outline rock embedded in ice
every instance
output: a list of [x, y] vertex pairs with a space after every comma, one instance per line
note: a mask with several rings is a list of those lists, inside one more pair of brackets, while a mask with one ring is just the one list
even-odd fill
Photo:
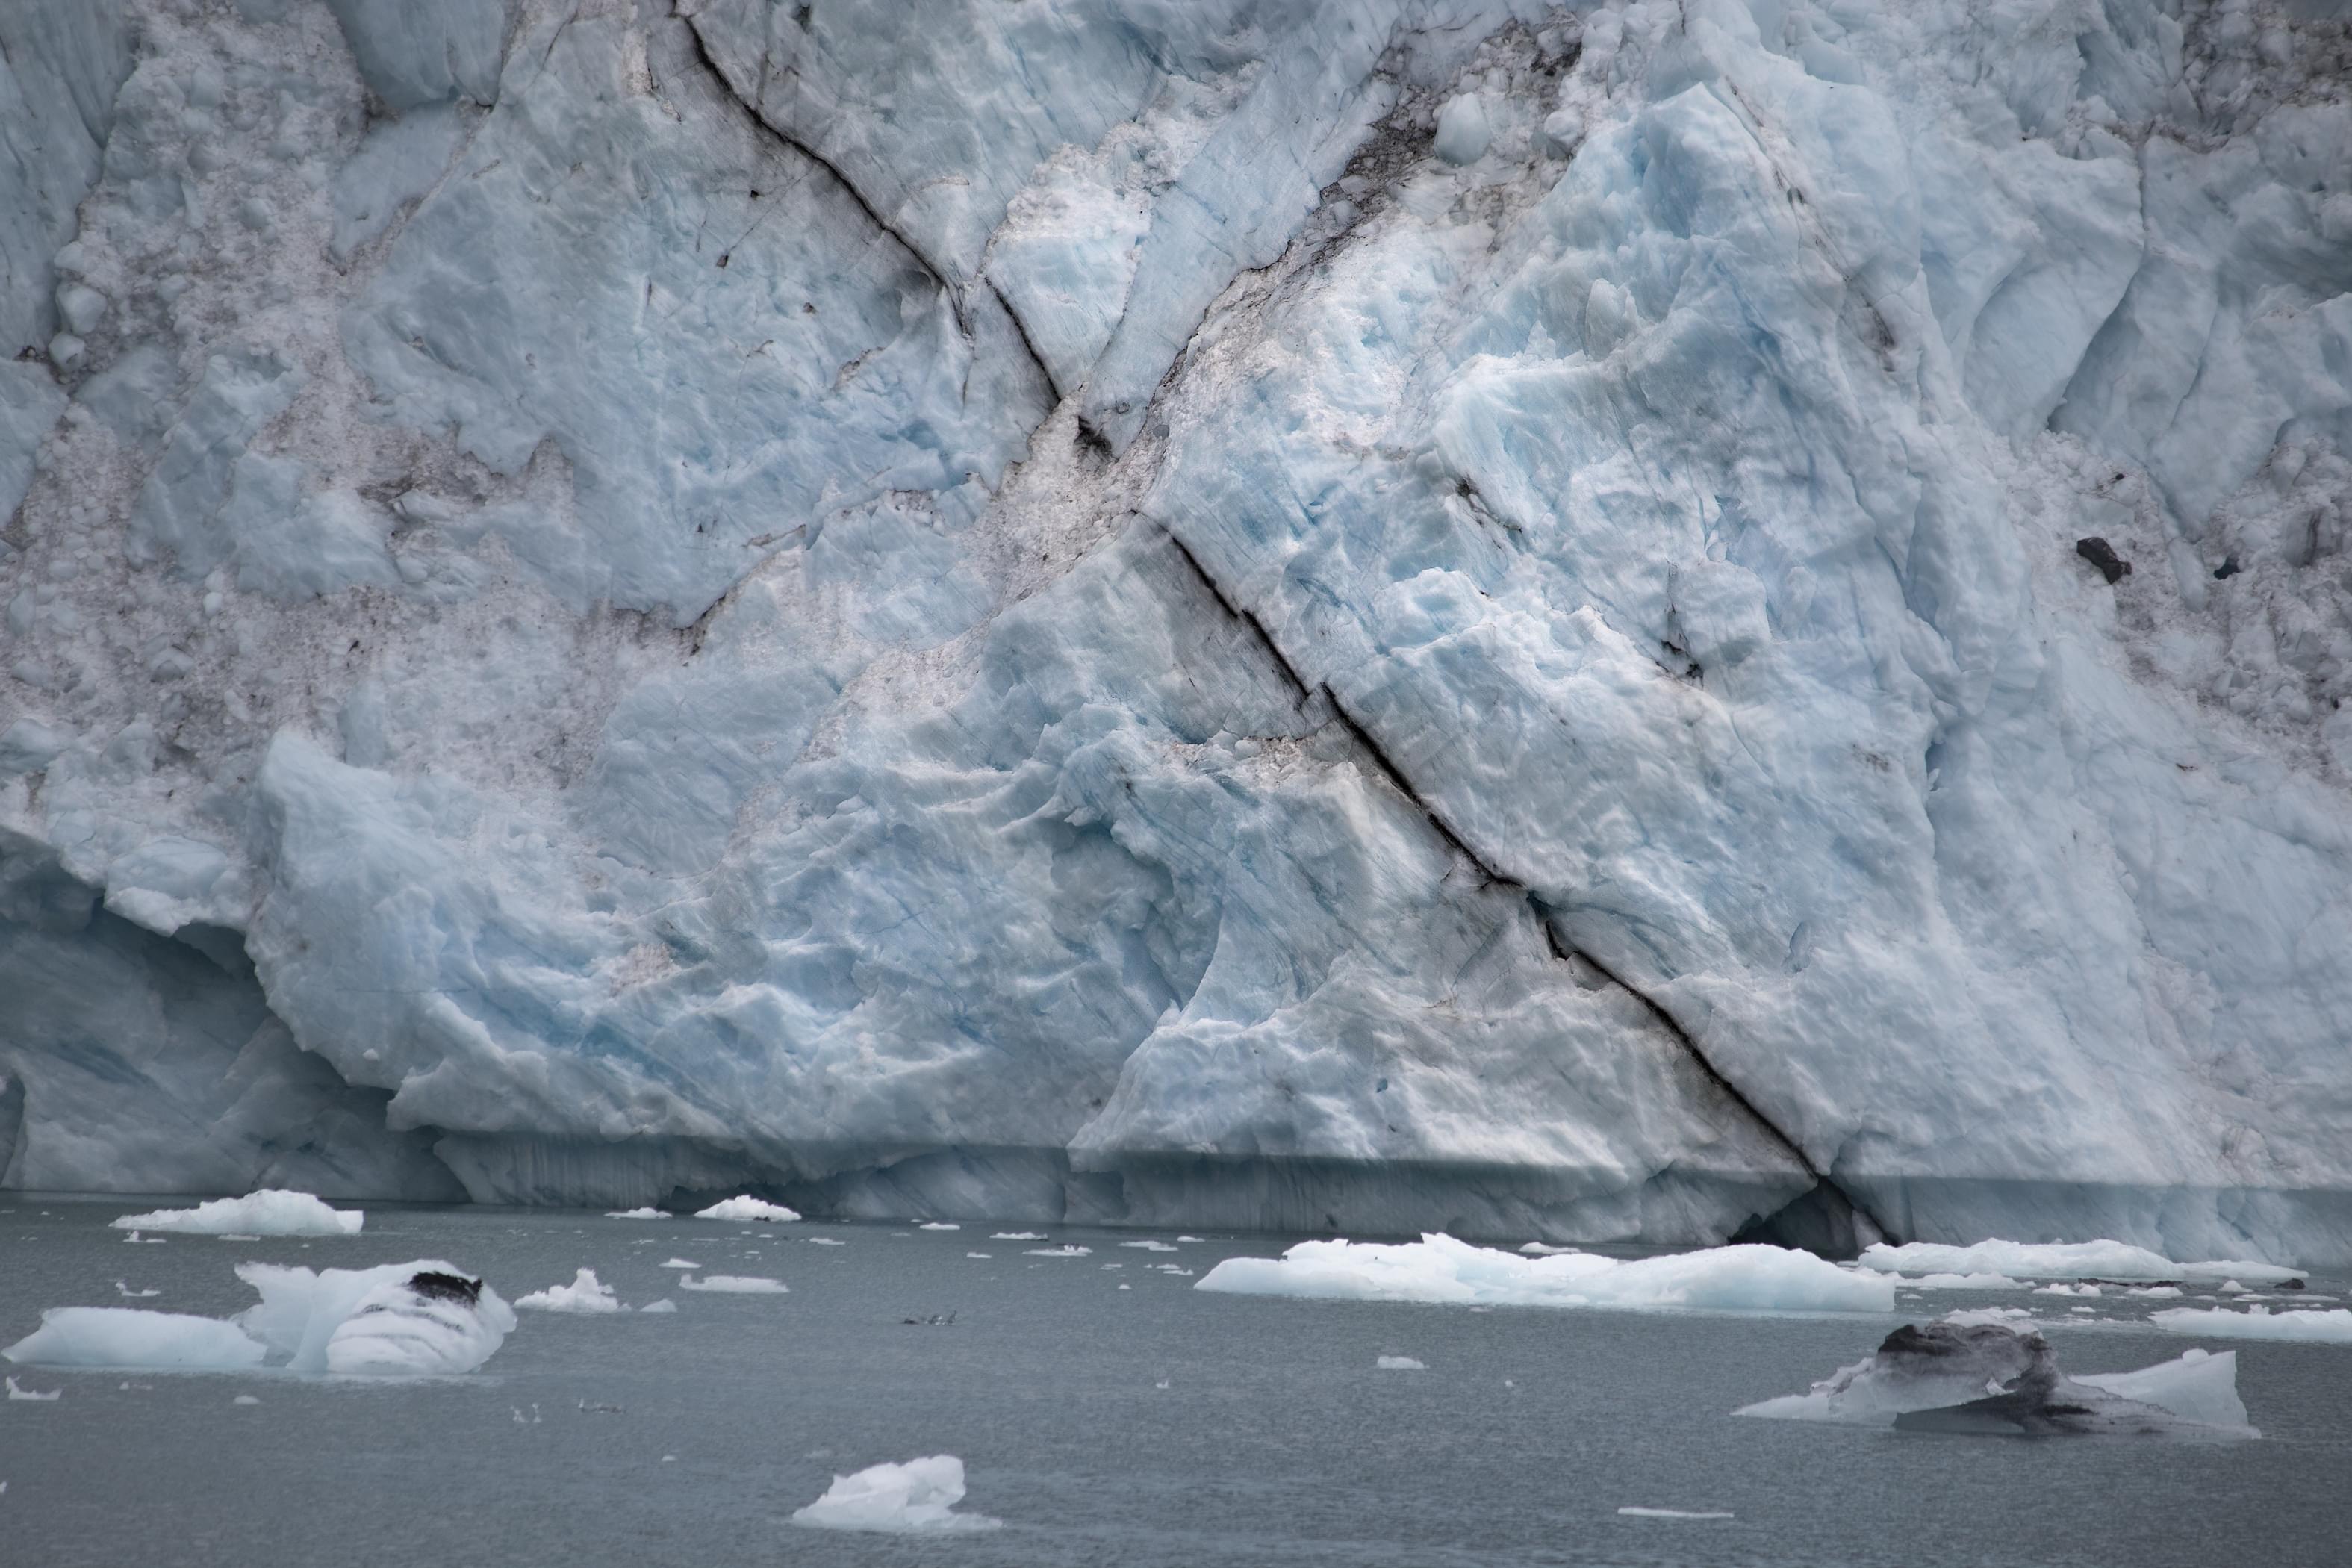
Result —
[[457, 1374], [476, 1370], [497, 1351], [518, 1323], [512, 1308], [481, 1280], [442, 1260], [425, 1260], [361, 1269], [321, 1269], [255, 1263], [241, 1264], [236, 1272], [262, 1295], [261, 1303], [238, 1315], [236, 1321], [296, 1372], [380, 1376]]
[[2299, 1309], [2273, 1311], [2259, 1306], [2242, 1311], [2222, 1308], [2205, 1309], [2178, 1308], [2160, 1310], [2150, 1314], [2149, 1321], [2168, 1332], [2249, 1340], [2352, 1345], [2352, 1309]]
[[610, 1287], [602, 1284], [592, 1268], [581, 1268], [571, 1283], [549, 1288], [519, 1297], [513, 1304], [516, 1308], [584, 1314], [612, 1313], [626, 1310]]
[[262, 1237], [336, 1237], [360, 1235], [364, 1222], [364, 1210], [336, 1210], [310, 1194], [265, 1189], [242, 1197], [215, 1199], [186, 1209], [164, 1209], [121, 1216], [110, 1222], [114, 1228], [131, 1230], [159, 1230], [181, 1234]]
[[954, 1456], [937, 1455], [899, 1463], [881, 1463], [848, 1476], [836, 1476], [823, 1497], [792, 1514], [793, 1523], [814, 1528], [891, 1533], [945, 1533], [993, 1530], [1003, 1522], [988, 1516], [952, 1511], [966, 1493], [962, 1461]]
[[1966, 1246], [1918, 1243], [1895, 1246], [1881, 1243], [1864, 1248], [1858, 1260], [1862, 1268], [1885, 1272], [1990, 1272], [2022, 1278], [2107, 1280], [2219, 1279], [2238, 1277], [2273, 1283], [2298, 1277], [2304, 1270], [2265, 1263], [2240, 1260], [2174, 1262], [2152, 1251], [2116, 1241], [2030, 1244], [1994, 1239]]
[[747, 1195], [740, 1195], [715, 1204], [694, 1214], [696, 1218], [728, 1221], [793, 1222], [802, 1217], [798, 1212], [783, 1205], [770, 1203]]
[[1841, 1268], [1808, 1253], [1752, 1244], [1624, 1261], [1590, 1253], [1533, 1258], [1473, 1246], [1444, 1234], [1430, 1234], [1415, 1244], [1310, 1241], [1295, 1245], [1280, 1259], [1227, 1258], [1197, 1281], [1192, 1289], [1235, 1293], [1334, 1299], [1554, 1307], [1748, 1311], [1884, 1311], [1893, 1310], [1895, 1290], [1890, 1279]]

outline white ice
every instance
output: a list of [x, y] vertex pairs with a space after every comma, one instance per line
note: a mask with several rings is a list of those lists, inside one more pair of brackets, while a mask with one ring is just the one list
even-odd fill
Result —
[[816, 1528], [893, 1533], [940, 1533], [992, 1530], [1002, 1522], [987, 1516], [952, 1511], [965, 1495], [964, 1468], [960, 1458], [938, 1454], [900, 1463], [878, 1464], [847, 1476], [836, 1476], [823, 1497], [792, 1514], [793, 1523]]
[[691, 1276], [681, 1276], [678, 1281], [679, 1288], [686, 1290], [719, 1293], [749, 1294], [788, 1294], [788, 1286], [771, 1277], [709, 1275], [698, 1279]]
[[679, 1310], [675, 1302], [667, 1299], [660, 1299], [640, 1307], [637, 1310], [642, 1314], [659, 1314], [675, 1313]]
[[215, 1199], [186, 1209], [164, 1209], [121, 1216], [110, 1223], [117, 1229], [153, 1230], [196, 1235], [264, 1237], [330, 1237], [360, 1235], [364, 1222], [363, 1210], [337, 1210], [310, 1194], [264, 1189], [241, 1197]]
[[1993, 1291], [2024, 1289], [2022, 1282], [1998, 1273], [1929, 1273], [1916, 1278], [1905, 1277], [1899, 1281], [1905, 1287], [1920, 1289], [1958, 1289]]
[[1895, 1305], [1895, 1287], [1885, 1277], [1847, 1271], [1807, 1253], [1753, 1244], [1624, 1261], [1586, 1253], [1530, 1258], [1432, 1233], [1414, 1244], [1307, 1241], [1290, 1247], [1280, 1259], [1229, 1258], [1196, 1282], [1195, 1289], [1263, 1295], [1570, 1308], [1692, 1309], [1739, 1311], [1887, 1311]]
[[1858, 1261], [1863, 1268], [1891, 1273], [1920, 1271], [1990, 1272], [2028, 1279], [2215, 1279], [2236, 1277], [2271, 1283], [2302, 1275], [2303, 1269], [2246, 1260], [2175, 1262], [2147, 1249], [2111, 1240], [2067, 1244], [2030, 1244], [1994, 1239], [1966, 1246], [1913, 1243], [1901, 1246], [1876, 1244], [1864, 1250]]
[[1025, 1255], [1048, 1258], [1076, 1258], [1091, 1255], [1092, 1248], [1074, 1243], [1052, 1247], [1025, 1249]]
[[960, 1225], [948, 1222], [925, 1222], [917, 1228], [927, 1231], [953, 1231], [960, 1230]]
[[656, 1267], [690, 1270], [699, 1269], [705, 1266], [698, 1262], [675, 1257], [665, 1260]]
[[1173, 1252], [1177, 1250], [1176, 1247], [1168, 1243], [1148, 1239], [1117, 1244], [1121, 1247], [1155, 1252]]
[[698, 1212], [693, 1217], [718, 1220], [780, 1222], [797, 1221], [802, 1217], [798, 1212], [785, 1206], [770, 1203], [747, 1195], [740, 1195], [718, 1203]]
[[2352, 1310], [2337, 1309], [2271, 1310], [2259, 1306], [2242, 1311], [2222, 1308], [2207, 1309], [2179, 1308], [2160, 1310], [2150, 1314], [2150, 1321], [2168, 1332], [2234, 1339], [2352, 1345]]
[[607, 1212], [605, 1217], [637, 1220], [666, 1219], [673, 1216], [661, 1209], [648, 1205], [624, 1210]]
[[1733, 1512], [1714, 1510], [1689, 1510], [1638, 1506], [1621, 1506], [1615, 1510], [1619, 1515], [1646, 1518], [1695, 1520], [1729, 1520], [1735, 1517]]
[[8, 1376], [5, 1380], [6, 1399], [12, 1402], [54, 1402], [61, 1398], [62, 1389], [43, 1392], [21, 1387], [14, 1376]]
[[612, 1313], [626, 1310], [612, 1289], [601, 1283], [592, 1268], [581, 1268], [571, 1283], [551, 1287], [521, 1296], [513, 1304], [516, 1308], [583, 1314]]
[[1417, 1371], [1427, 1370], [1426, 1363], [1415, 1358], [1398, 1355], [1381, 1355], [1376, 1358], [1376, 1368], [1380, 1370]]
[[1045, 1233], [1018, 1231], [1011, 1232], [993, 1233], [990, 1239], [1003, 1241], [1022, 1241], [1045, 1240], [1048, 1238]]

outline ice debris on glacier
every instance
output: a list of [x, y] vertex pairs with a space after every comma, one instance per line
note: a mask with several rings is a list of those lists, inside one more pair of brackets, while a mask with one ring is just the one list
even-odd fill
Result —
[[2352, 1310], [2338, 1309], [2303, 1309], [2274, 1310], [2258, 1305], [2242, 1311], [2227, 1309], [2172, 1308], [2151, 1312], [2149, 1321], [2168, 1332], [2249, 1340], [2352, 1345]]
[[891, 1533], [946, 1533], [993, 1530], [1003, 1521], [985, 1515], [954, 1511], [966, 1491], [963, 1463], [954, 1456], [937, 1455], [898, 1463], [881, 1463], [847, 1476], [836, 1475], [823, 1497], [792, 1514], [793, 1523], [814, 1528]]
[[1223, 1259], [1196, 1282], [1192, 1289], [1233, 1293], [1332, 1299], [1553, 1307], [1744, 1311], [1886, 1311], [1895, 1305], [1895, 1287], [1885, 1277], [1844, 1270], [1812, 1255], [1769, 1246], [1746, 1245], [1629, 1260], [1586, 1253], [1531, 1258], [1431, 1233], [1416, 1243], [1383, 1244], [1318, 1239], [1295, 1245], [1278, 1259], [1243, 1258]]
[[790, 1222], [801, 1220], [798, 1211], [747, 1195], [740, 1195], [719, 1202], [697, 1212], [693, 1217], [702, 1219], [745, 1222]]
[[1857, 1262], [1863, 1268], [1890, 1273], [1921, 1271], [1958, 1273], [1984, 1272], [2021, 1278], [2098, 1280], [2160, 1280], [2250, 1279], [2269, 1284], [2297, 1278], [2305, 1271], [2294, 1268], [2246, 1260], [2173, 1261], [2147, 1249], [2111, 1240], [2031, 1244], [1991, 1239], [1967, 1246], [1911, 1243], [1899, 1246], [1878, 1243], [1864, 1249]]
[[517, 1325], [512, 1310], [488, 1286], [442, 1260], [427, 1259], [356, 1270], [245, 1263], [236, 1272], [261, 1296], [258, 1303], [226, 1320], [119, 1308], [58, 1308], [44, 1310], [40, 1328], [0, 1352], [16, 1363], [178, 1371], [244, 1371], [270, 1367], [299, 1373], [381, 1376], [463, 1373], [481, 1366]]
[[2130, 1373], [2070, 1375], [2061, 1373], [2043, 1337], [1997, 1324], [1944, 1323], [1902, 1326], [1890, 1333], [1872, 1355], [1816, 1384], [1810, 1392], [1760, 1402], [1734, 1412], [1746, 1416], [1871, 1425], [1948, 1432], [2149, 1434], [2191, 1430], [2242, 1436], [2258, 1436], [2235, 1390], [2235, 1354], [2189, 1351], [2175, 1360]]
[[180, 1234], [248, 1237], [342, 1237], [361, 1234], [364, 1222], [364, 1210], [337, 1210], [310, 1194], [265, 1189], [242, 1196], [215, 1199], [187, 1208], [163, 1209], [118, 1217], [110, 1223], [115, 1228], [135, 1231], [156, 1230]]
[[611, 1288], [601, 1283], [593, 1268], [583, 1268], [577, 1270], [573, 1281], [522, 1295], [512, 1303], [516, 1308], [583, 1314], [600, 1314], [627, 1310]]

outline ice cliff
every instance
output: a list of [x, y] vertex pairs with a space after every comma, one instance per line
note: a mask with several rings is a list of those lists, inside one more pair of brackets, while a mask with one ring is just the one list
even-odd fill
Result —
[[2121, 1239], [2177, 1256], [2352, 1257], [2352, 39], [2324, 3], [1647, 1], [1557, 10], [1519, 0], [25, 0], [0, 21], [0, 1165], [10, 1186], [632, 1204], [750, 1185], [815, 1212], [1106, 1218], [1585, 1239]]

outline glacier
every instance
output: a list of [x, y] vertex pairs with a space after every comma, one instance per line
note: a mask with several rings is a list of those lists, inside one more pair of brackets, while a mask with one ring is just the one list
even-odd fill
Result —
[[0, 1186], [693, 1207], [749, 1189], [812, 1214], [1687, 1244], [2114, 1240], [2169, 1257], [2352, 1260], [2352, 32], [2318, 0], [26, 0], [0, 28]]

